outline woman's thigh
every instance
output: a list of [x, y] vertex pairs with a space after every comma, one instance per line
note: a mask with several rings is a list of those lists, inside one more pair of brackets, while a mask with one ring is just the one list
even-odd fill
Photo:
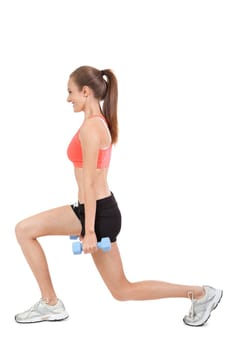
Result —
[[80, 221], [74, 213], [72, 209], [69, 205], [63, 206], [48, 210], [37, 214], [27, 218], [19, 222], [16, 226], [16, 234], [20, 236], [22, 235], [26, 238], [27, 237], [34, 238], [49, 235], [80, 235], [82, 228]]

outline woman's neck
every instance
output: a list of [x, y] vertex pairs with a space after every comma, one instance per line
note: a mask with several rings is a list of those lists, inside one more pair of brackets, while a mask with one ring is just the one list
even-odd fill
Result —
[[90, 117], [95, 116], [102, 115], [102, 112], [100, 107], [99, 105], [97, 106], [90, 106], [90, 107], [85, 109], [84, 111], [84, 115], [85, 119], [89, 119]]

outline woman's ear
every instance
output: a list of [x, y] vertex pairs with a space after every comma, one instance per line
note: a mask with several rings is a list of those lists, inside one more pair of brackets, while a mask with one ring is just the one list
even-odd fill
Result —
[[90, 88], [87, 86], [83, 86], [82, 91], [84, 97], [88, 97], [90, 94]]

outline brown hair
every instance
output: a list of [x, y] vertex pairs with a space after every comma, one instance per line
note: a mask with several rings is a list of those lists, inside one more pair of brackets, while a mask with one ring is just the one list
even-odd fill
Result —
[[117, 104], [118, 100], [118, 87], [117, 80], [114, 73], [110, 69], [100, 70], [90, 66], [81, 66], [71, 73], [70, 77], [76, 84], [81, 90], [85, 85], [91, 88], [95, 96], [99, 101], [103, 101], [103, 106], [102, 111], [107, 121], [111, 135], [113, 144], [117, 142], [118, 134]]

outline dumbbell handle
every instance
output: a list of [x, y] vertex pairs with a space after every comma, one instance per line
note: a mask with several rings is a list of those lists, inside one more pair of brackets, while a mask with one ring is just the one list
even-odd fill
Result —
[[[110, 250], [111, 248], [111, 242], [109, 238], [110, 237], [103, 237], [100, 242], [97, 242], [97, 248], [103, 250], [105, 252]], [[72, 249], [74, 254], [81, 254], [82, 252], [82, 243], [78, 240], [77, 242], [73, 242], [72, 247]]]
[[73, 240], [77, 240], [79, 237], [80, 236], [74, 235], [70, 235], [70, 239]]

